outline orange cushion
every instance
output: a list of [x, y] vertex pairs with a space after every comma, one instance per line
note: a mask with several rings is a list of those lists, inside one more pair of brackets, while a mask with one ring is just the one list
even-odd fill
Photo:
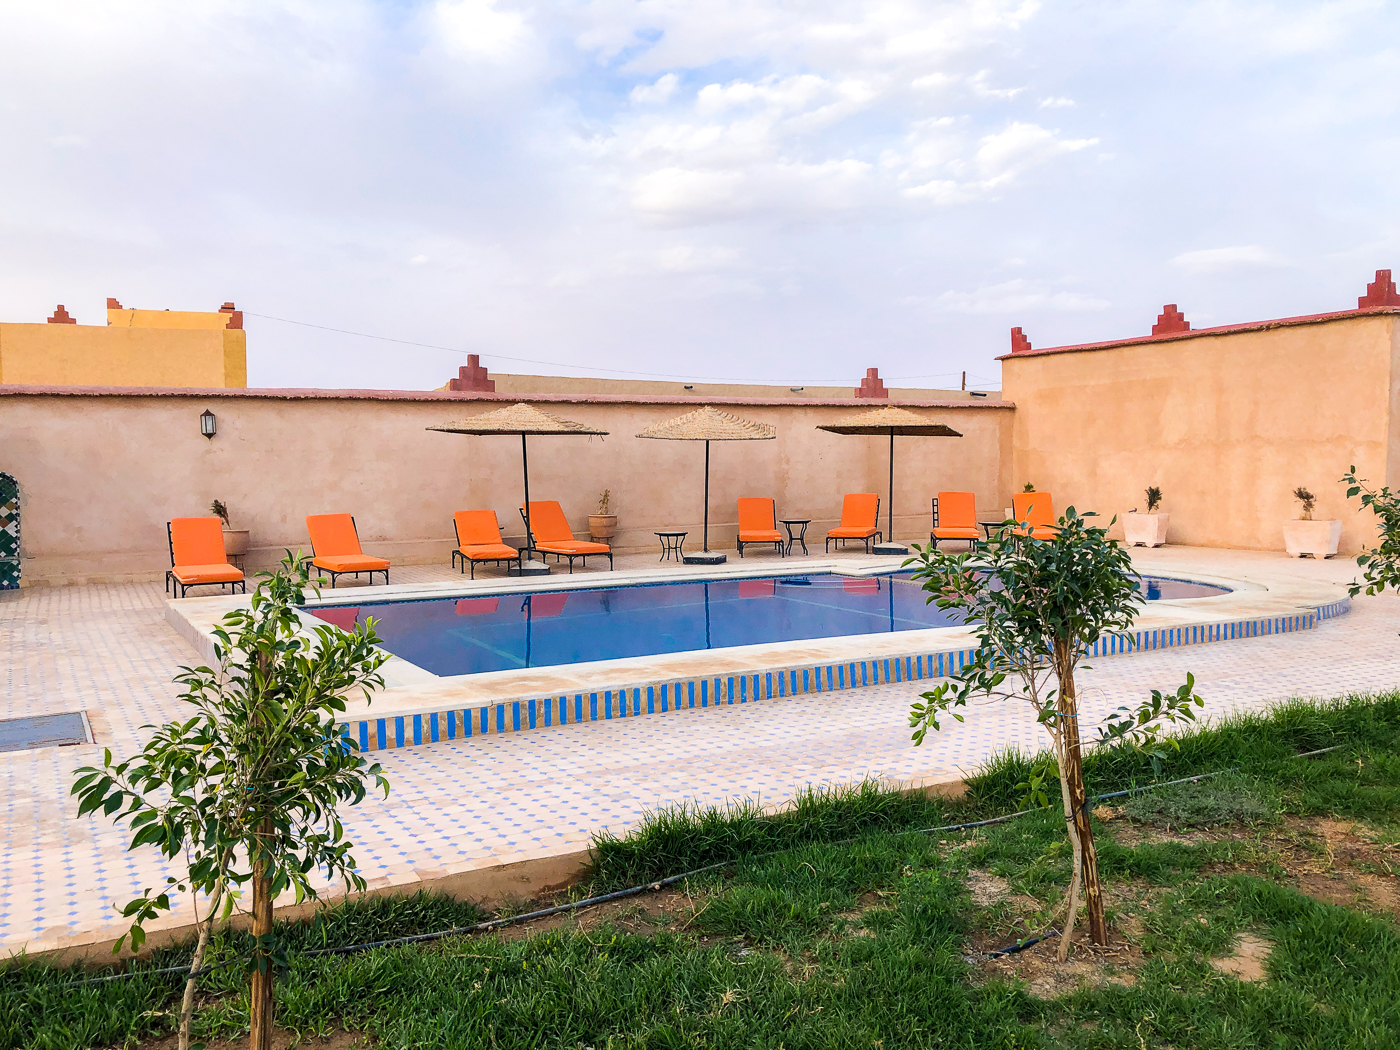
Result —
[[530, 527], [537, 542], [571, 542], [574, 538], [566, 518], [558, 501], [531, 501], [529, 507]]
[[390, 562], [384, 559], [361, 554], [351, 554], [338, 556], [318, 557], [313, 559], [312, 565], [337, 573], [387, 570], [390, 566]]
[[1059, 531], [1057, 527], [1049, 526], [1033, 526], [1027, 529], [1019, 527], [1015, 527], [1010, 530], [1013, 534], [1029, 536], [1036, 539], [1044, 539], [1053, 538]]
[[306, 523], [314, 555], [319, 558], [325, 556], [360, 555], [362, 551], [351, 514], [308, 515]]
[[1053, 526], [1055, 521], [1051, 494], [1046, 492], [1032, 492], [1013, 495], [1013, 509], [1014, 517], [1017, 522], [1027, 522], [1032, 526]]
[[495, 512], [488, 510], [457, 511], [454, 516], [454, 521], [458, 543], [463, 547], [501, 544], [501, 536]]
[[244, 580], [244, 573], [230, 564], [201, 564], [199, 565], [178, 565], [170, 570], [176, 579], [183, 585], [237, 582]]
[[783, 538], [777, 530], [754, 530], [750, 531], [740, 531], [738, 535], [739, 540], [743, 542], [783, 542]]
[[221, 521], [218, 517], [174, 518], [169, 523], [169, 534], [172, 562], [175, 566], [197, 566], [222, 565], [228, 561], [224, 547]]
[[840, 528], [845, 529], [859, 528], [872, 530], [866, 535], [873, 535], [877, 520], [879, 495], [872, 493], [845, 494], [843, 505]]
[[517, 550], [501, 543], [485, 544], [465, 545], [458, 548], [459, 552], [464, 556], [473, 560], [512, 559], [516, 558], [520, 555]]
[[939, 514], [939, 528], [968, 529], [976, 531], [977, 525], [975, 495], [969, 492], [939, 492], [937, 497]]
[[568, 540], [545, 543], [541, 542], [537, 543], [535, 549], [539, 551], [553, 553], [592, 554], [610, 553], [610, 548], [607, 544], [585, 541]]
[[773, 531], [776, 538], [775, 502], [772, 498], [744, 497], [738, 499], [738, 526], [741, 539], [747, 539], [747, 533], [753, 533]]
[[932, 530], [932, 535], [940, 539], [981, 539], [981, 532], [976, 528], [969, 528], [968, 527], [939, 527]]
[[828, 531], [827, 536], [837, 538], [858, 538], [863, 539], [874, 535], [878, 530], [873, 527], [865, 528], [854, 526], [846, 526], [842, 525]]

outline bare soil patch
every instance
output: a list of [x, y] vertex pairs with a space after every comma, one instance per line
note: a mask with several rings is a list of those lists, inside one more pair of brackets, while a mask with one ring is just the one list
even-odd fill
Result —
[[[1147, 961], [1136, 944], [1116, 936], [1108, 946], [1093, 946], [1076, 934], [1069, 959], [1062, 963], [1057, 960], [1059, 938], [1051, 938], [1011, 955], [982, 959], [977, 965], [982, 980], [1001, 977], [1022, 981], [1028, 993], [1040, 999], [1058, 998], [1085, 987], [1132, 986], [1138, 981], [1137, 973]], [[978, 933], [972, 937], [972, 946], [981, 954], [1006, 947], [1005, 939], [986, 933]]]
[[[274, 1030], [272, 1042], [273, 1050], [290, 1050], [294, 1047], [298, 1050], [366, 1050], [373, 1045], [368, 1035], [362, 1032], [338, 1031], [325, 1040], [312, 1037], [298, 1040], [296, 1034], [288, 1030], [279, 1028]], [[232, 1040], [216, 1040], [205, 1042], [206, 1050], [246, 1050], [248, 1043], [247, 1034]], [[139, 1044], [138, 1050], [176, 1050], [179, 1038], [173, 1034], [154, 1041], [149, 1041]]]
[[1221, 973], [1232, 975], [1242, 981], [1257, 982], [1265, 980], [1264, 965], [1272, 949], [1272, 942], [1254, 933], [1244, 932], [1237, 939], [1234, 952], [1228, 956], [1212, 959], [1210, 964]]

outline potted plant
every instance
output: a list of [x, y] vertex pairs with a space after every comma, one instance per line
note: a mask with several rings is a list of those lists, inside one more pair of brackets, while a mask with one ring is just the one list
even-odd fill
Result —
[[589, 515], [589, 530], [592, 537], [595, 541], [612, 539], [616, 531], [617, 516], [611, 513], [611, 497], [610, 490], [605, 489], [600, 496], [597, 513]]
[[1122, 517], [1125, 541], [1127, 546], [1142, 545], [1154, 548], [1165, 544], [1169, 517], [1168, 513], [1156, 513], [1162, 498], [1161, 488], [1152, 486], [1145, 490], [1147, 513], [1139, 514], [1136, 508]]
[[232, 530], [227, 506], [216, 498], [211, 505], [211, 512], [222, 521], [225, 553], [231, 556], [241, 556], [247, 552], [249, 545], [250, 530]]
[[1337, 554], [1342, 524], [1339, 519], [1313, 520], [1312, 516], [1316, 499], [1315, 495], [1305, 487], [1299, 486], [1293, 492], [1294, 497], [1301, 505], [1301, 519], [1286, 522], [1283, 527], [1286, 552], [1291, 556], [1300, 558], [1308, 554], [1316, 558], [1327, 558]]

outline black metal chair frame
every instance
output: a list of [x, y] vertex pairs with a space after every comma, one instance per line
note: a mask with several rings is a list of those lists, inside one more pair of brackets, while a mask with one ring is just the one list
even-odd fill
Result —
[[[179, 598], [185, 598], [189, 589], [193, 587], [212, 586], [219, 586], [222, 593], [241, 593], [246, 594], [246, 573], [243, 580], [217, 583], [196, 583], [187, 585], [180, 582], [173, 572], [175, 561], [173, 553], [173, 534], [172, 523], [167, 521], [167, 536], [171, 567], [165, 574], [165, 587], [166, 593], [173, 593], [172, 585], [180, 589]], [[235, 586], [241, 589], [237, 592], [231, 590]]]
[[[939, 526], [940, 519], [938, 497], [932, 497], [932, 528], [936, 530]], [[982, 542], [982, 538], [965, 538], [969, 544], [969, 550], [974, 549], [978, 543]], [[988, 540], [990, 540], [990, 526], [978, 521], [977, 527], [982, 528]], [[938, 546], [939, 539], [931, 530], [930, 537], [930, 543], [935, 550]], [[944, 541], [951, 542], [956, 542], [964, 538], [952, 538]]]
[[[748, 541], [736, 540], [740, 558], [744, 558], [744, 548], [746, 541], [750, 547], [756, 545], [763, 546], [771, 544], [775, 546], [781, 557], [787, 557], [784, 546], [785, 541], [781, 539], [777, 541]], [[777, 532], [776, 504], [774, 501], [773, 506], [773, 515], [772, 528], [774, 532]]]
[[[569, 570], [571, 575], [574, 570], [574, 558], [581, 558], [585, 567], [587, 563], [587, 557], [599, 557], [604, 556], [604, 552], [581, 553], [544, 550], [535, 545], [534, 538], [523, 508], [519, 511], [523, 521], [526, 525], [527, 531], [527, 546], [521, 553], [528, 553], [542, 555], [554, 554], [557, 563], [562, 558], [568, 558]], [[610, 547], [605, 553], [609, 560], [609, 567], [610, 571], [614, 569], [613, 554]]]
[[[861, 538], [849, 537], [833, 537], [829, 535], [826, 538], [826, 552], [830, 553], [830, 544], [834, 539], [842, 544], [840, 549], [844, 549], [846, 543], [859, 538], [864, 543], [866, 553], [871, 553], [871, 542], [883, 542], [883, 532], [877, 527], [873, 535]], [[876, 521], [878, 526], [880, 499], [877, 495]]]
[[[370, 577], [370, 586], [373, 586], [373, 577], [376, 572], [383, 572], [385, 586], [389, 584], [389, 568], [381, 569], [349, 570], [336, 571], [315, 564], [316, 553], [313, 540], [312, 545], [313, 554], [310, 560], [313, 568], [320, 572], [328, 573], [331, 577], [331, 585], [333, 589], [337, 586], [338, 576], [353, 574], [357, 578], [363, 573], [368, 573]], [[352, 526], [358, 543], [358, 530], [353, 515], [351, 516]]]
[[[510, 564], [514, 561], [519, 569], [523, 564], [523, 553], [518, 551], [514, 558], [473, 559], [462, 553], [460, 535], [457, 530], [457, 523], [454, 515], [453, 523], [454, 527], [454, 536], [457, 542], [457, 546], [452, 552], [452, 561], [453, 567], [459, 567], [459, 571], [465, 571], [467, 565], [470, 564], [470, 578], [474, 580], [474, 571], [476, 563], [506, 564], [508, 576], [510, 572]], [[461, 565], [457, 564], [460, 558]]]

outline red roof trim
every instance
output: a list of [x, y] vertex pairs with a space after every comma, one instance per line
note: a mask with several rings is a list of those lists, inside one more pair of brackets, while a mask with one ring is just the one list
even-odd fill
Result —
[[1014, 360], [1052, 354], [1089, 351], [1118, 347], [1155, 344], [1250, 331], [1260, 331], [1277, 328], [1327, 323], [1380, 315], [1400, 315], [1400, 307], [1374, 307], [1222, 326], [1154, 336], [1150, 335], [1102, 342], [1033, 349], [999, 356], [998, 361]]
[[[782, 405], [847, 408], [869, 406], [869, 401], [856, 398], [793, 398], [608, 395], [556, 395], [467, 392], [296, 388], [174, 388], [150, 387], [59, 386], [0, 384], [0, 396], [119, 397], [134, 397], [212, 399], [401, 401], [453, 403], [630, 404], [724, 405], [749, 406]], [[944, 409], [1013, 409], [1014, 403], [973, 398], [965, 401], [891, 399], [881, 404]]]

